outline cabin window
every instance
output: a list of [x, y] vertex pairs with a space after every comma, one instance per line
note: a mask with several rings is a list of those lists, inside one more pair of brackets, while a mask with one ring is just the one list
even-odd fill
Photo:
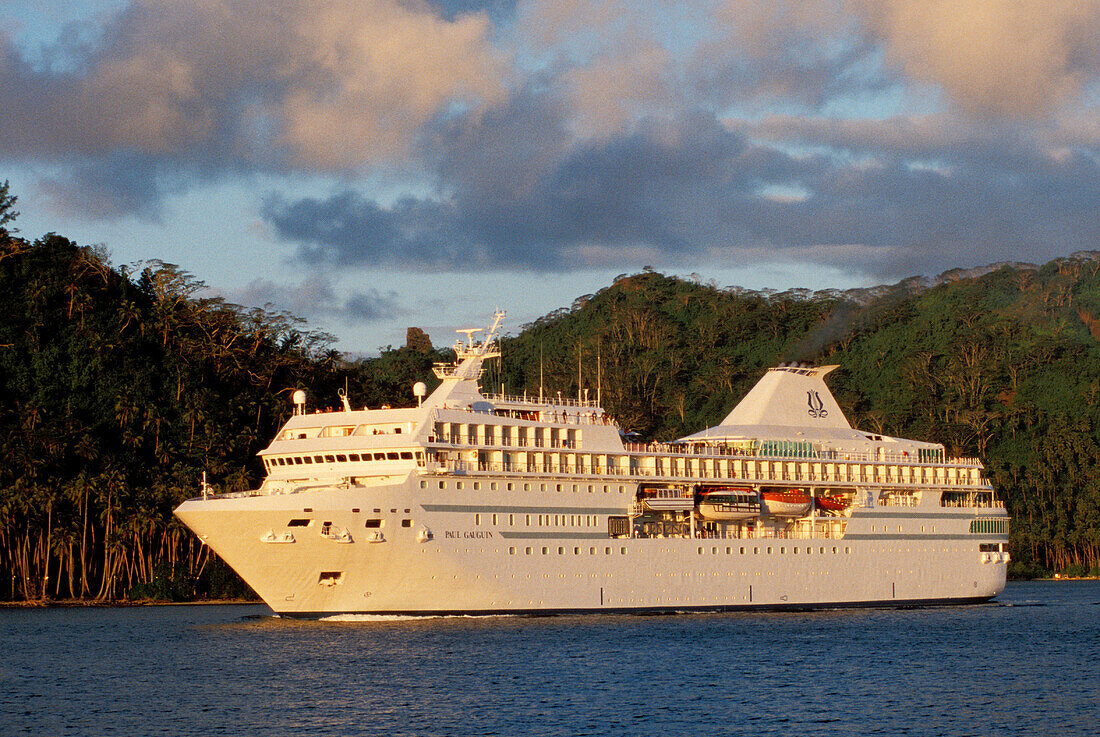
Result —
[[348, 455], [349, 461], [354, 462], [359, 462], [360, 460], [360, 455], [357, 453], [352, 453]]
[[495, 482], [491, 482], [490, 485], [490, 490], [494, 491], [497, 490], [497, 483]]
[[528, 483], [524, 483], [523, 487], [524, 491], [530, 491], [530, 484]]
[[427, 482], [421, 479], [420, 484], [420, 488], [425, 490], [427, 486]]
[[373, 459], [376, 461], [381, 461], [385, 460], [385, 453], [377, 452], [373, 454]]
[[413, 453], [410, 451], [404, 451], [400, 453], [400, 458], [403, 460], [413, 460]]
[[492, 516], [492, 524], [497, 526], [498, 522], [498, 515], [494, 513]]
[[446, 489], [446, 482], [444, 481], [439, 481], [438, 484], [438, 488], [441, 489]]
[[320, 573], [318, 581], [319, 585], [334, 586], [342, 583], [343, 576], [343, 572], [335, 571], [325, 571]]
[[399, 460], [399, 454], [396, 452], [389, 452], [385, 454], [387, 460]]
[[508, 524], [510, 525], [514, 525], [514, 516], [513, 514], [509, 514], [509, 518]]
[[320, 464], [324, 462], [323, 456], [319, 455], [313, 457], [315, 463]]
[[543, 555], [546, 555], [548, 552], [548, 547], [542, 547], [541, 551]]
[[312, 458], [308, 456], [302, 458], [302, 461], [306, 464], [312, 464], [313, 462]]
[[509, 553], [510, 555], [514, 555], [516, 551], [516, 548], [514, 547], [509, 547]]
[[510, 482], [506, 484], [506, 490], [509, 491], [513, 491], [514, 489], [514, 484]]
[[563, 555], [564, 553], [564, 547], [558, 547], [558, 553], [559, 555]]
[[474, 520], [475, 525], [480, 525], [481, 523], [481, 515], [479, 514], [475, 514], [475, 522]]
[[464, 489], [464, 482], [458, 481], [460, 482], [456, 482], [456, 488], [460, 490]]
[[480, 482], [474, 482], [473, 485], [473, 489], [476, 490], [480, 490], [481, 486]]
[[371, 529], [375, 529], [383, 527], [383, 520], [378, 518], [374, 518], [365, 520], [365, 527]]
[[325, 462], [330, 463], [334, 463], [337, 461], [336, 460], [335, 456], [331, 455], [326, 455], [325, 457], [324, 455]]
[[527, 555], [531, 555], [533, 550], [532, 547], [526, 547], [525, 550], [525, 554]]

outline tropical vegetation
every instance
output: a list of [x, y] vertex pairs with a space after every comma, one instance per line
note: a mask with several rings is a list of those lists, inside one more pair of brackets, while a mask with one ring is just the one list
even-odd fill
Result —
[[[285, 313], [228, 304], [180, 267], [156, 261], [125, 267], [112, 266], [105, 252], [51, 233], [31, 242], [14, 231], [16, 197], [0, 184], [0, 425], [0, 600], [247, 597], [247, 587], [175, 520], [170, 511], [208, 482], [221, 491], [254, 487], [263, 471], [255, 456], [290, 412], [289, 394], [298, 387], [334, 405], [340, 389], [368, 406], [411, 402], [410, 384], [430, 380], [431, 363], [451, 358], [411, 331], [408, 347], [384, 349], [376, 358], [350, 360], [332, 349], [333, 339]], [[617, 278], [613, 284], [527, 326], [503, 341], [503, 358], [483, 380], [510, 393], [599, 396], [624, 429], [645, 438], [668, 439], [717, 423], [768, 367], [787, 360], [840, 364], [829, 380], [848, 416], [867, 429], [943, 442], [952, 454], [981, 457], [1011, 516], [1015, 575], [1100, 572], [1100, 257], [1085, 252], [1037, 267], [1017, 264], [868, 290], [756, 292], [646, 271]]]

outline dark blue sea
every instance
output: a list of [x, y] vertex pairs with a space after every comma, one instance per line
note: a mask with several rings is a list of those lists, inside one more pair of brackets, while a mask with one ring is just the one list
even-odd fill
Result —
[[174, 606], [0, 611], [0, 735], [1037, 735], [1100, 735], [1100, 582], [1013, 582], [997, 601], [985, 605], [918, 609], [698, 615], [441, 618], [301, 622], [273, 617], [265, 606]]

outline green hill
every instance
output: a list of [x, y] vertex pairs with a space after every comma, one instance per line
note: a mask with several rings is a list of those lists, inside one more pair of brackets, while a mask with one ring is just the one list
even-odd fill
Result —
[[[670, 439], [717, 423], [770, 365], [790, 361], [840, 364], [829, 383], [854, 425], [890, 434], [944, 442], [953, 454], [982, 457], [1012, 516], [1013, 571], [1018, 575], [1043, 570], [1083, 573], [1100, 565], [1100, 259], [1084, 252], [1037, 267], [1016, 264], [867, 290], [771, 293], [719, 288], [649, 271], [631, 275], [521, 329], [503, 342], [503, 360], [484, 377], [488, 385], [515, 392], [597, 396], [622, 425], [648, 439]], [[414, 380], [430, 381], [430, 364], [450, 357], [423, 344], [387, 351], [377, 358], [350, 362], [331, 349], [331, 340], [288, 315], [242, 308], [202, 296], [202, 284], [171, 264], [151, 263], [138, 270], [112, 267], [103, 253], [51, 234], [32, 243], [6, 231], [13, 200], [0, 188], [0, 432], [0, 580], [10, 580], [0, 599], [228, 596], [245, 591], [242, 584], [170, 516], [172, 507], [197, 492], [204, 470], [219, 490], [245, 489], [258, 483], [262, 469], [254, 457], [288, 415], [288, 391], [306, 386], [314, 397], [333, 398], [346, 385], [358, 404], [406, 404]]]

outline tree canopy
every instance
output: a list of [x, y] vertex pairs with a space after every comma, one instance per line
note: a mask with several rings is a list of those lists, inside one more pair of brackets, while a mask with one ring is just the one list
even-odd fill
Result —
[[[347, 387], [356, 406], [411, 405], [413, 382], [435, 383], [429, 368], [452, 354], [434, 349], [423, 333], [410, 331], [410, 345], [352, 362], [332, 349], [331, 339], [286, 313], [244, 308], [205, 296], [203, 284], [178, 266], [156, 261], [133, 268], [111, 266], [105, 253], [51, 233], [31, 243], [2, 228], [13, 221], [16, 198], [0, 185], [0, 444], [6, 461], [0, 468], [0, 568], [12, 581], [0, 595], [8, 599], [225, 596], [247, 589], [175, 520], [170, 510], [198, 491], [203, 472], [221, 490], [253, 488], [263, 472], [255, 457], [290, 413], [289, 395], [297, 387], [335, 405], [338, 390]], [[889, 434], [943, 442], [954, 455], [981, 456], [1012, 517], [1013, 571], [1097, 569], [1100, 560], [1100, 258], [1088, 252], [1033, 268], [1013, 266], [924, 286], [911, 282], [862, 292], [754, 292], [647, 272], [617, 278], [614, 283], [528, 325], [502, 343], [502, 357], [483, 377], [487, 387], [517, 393], [597, 397], [624, 427], [648, 439], [671, 439], [717, 423], [770, 365], [792, 360], [840, 364], [829, 383], [853, 425]]]

